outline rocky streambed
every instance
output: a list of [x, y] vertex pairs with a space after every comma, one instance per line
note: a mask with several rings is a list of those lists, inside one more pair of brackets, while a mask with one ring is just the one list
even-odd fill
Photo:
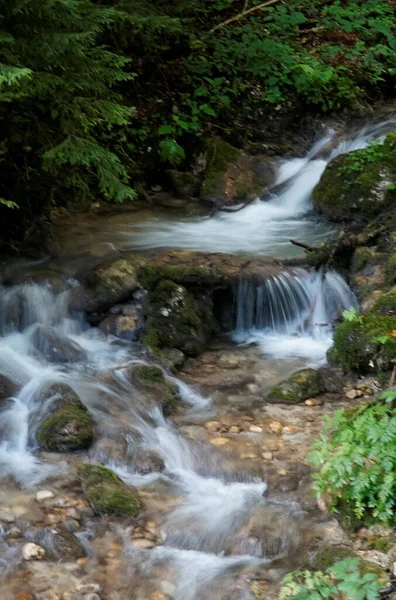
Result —
[[[374, 400], [379, 390], [387, 386], [394, 359], [396, 316], [394, 310], [393, 251], [394, 136], [390, 133], [383, 144], [363, 148], [393, 127], [390, 119], [342, 141], [322, 140], [305, 159], [290, 160], [279, 167], [276, 185], [265, 198], [233, 213], [205, 215], [192, 202], [190, 217], [179, 216], [172, 223], [139, 219], [135, 212], [99, 219], [99, 225], [83, 220], [74, 232], [59, 228], [57, 255], [38, 263], [19, 262], [5, 267], [0, 300], [0, 476], [0, 567], [3, 598], [13, 600], [240, 600], [276, 598], [283, 574], [297, 568], [323, 569], [344, 556], [360, 556], [365, 569], [376, 572], [385, 588], [396, 557], [394, 532], [385, 526], [357, 527], [328, 513], [330, 498], [315, 499], [307, 453], [322, 428], [323, 418], [342, 406], [348, 410]], [[299, 239], [308, 249], [288, 257], [290, 233], [309, 231], [312, 223], [321, 235]], [[345, 210], [333, 212], [324, 205], [332, 182]], [[336, 231], [317, 216], [309, 215], [311, 192], [319, 210], [337, 221]], [[358, 301], [368, 315], [340, 323], [343, 310], [358, 306]], [[235, 165], [223, 164], [227, 177], [237, 177], [243, 168]], [[318, 243], [324, 231], [332, 239], [321, 247]], [[336, 325], [335, 343], [326, 357]], [[340, 273], [349, 279], [351, 290]]]

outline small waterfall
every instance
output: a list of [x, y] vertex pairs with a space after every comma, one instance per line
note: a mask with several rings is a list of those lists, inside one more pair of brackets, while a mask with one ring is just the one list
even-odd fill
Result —
[[352, 291], [342, 277], [333, 270], [325, 273], [298, 269], [293, 272], [285, 272], [260, 284], [247, 280], [240, 282], [235, 292], [235, 304], [236, 322], [233, 338], [240, 343], [258, 343], [264, 353], [283, 358], [295, 356], [305, 357], [315, 362], [324, 360], [326, 352], [332, 342], [332, 331], [335, 323], [342, 315], [342, 311], [352, 306], [357, 307], [357, 301]]
[[223, 253], [235, 253], [244, 252], [249, 254], [274, 256], [282, 258], [297, 255], [298, 250], [290, 245], [290, 238], [298, 239], [312, 245], [325, 241], [333, 231], [328, 223], [315, 219], [308, 213], [312, 210], [311, 195], [329, 162], [337, 156], [366, 147], [376, 139], [383, 140], [386, 133], [396, 130], [396, 119], [392, 118], [373, 125], [367, 126], [346, 136], [340, 141], [336, 138], [334, 130], [327, 132], [312, 148], [304, 158], [291, 158], [280, 162], [276, 179], [267, 201], [262, 201], [258, 198], [250, 204], [235, 212], [220, 211], [212, 216], [185, 219], [174, 222], [165, 219], [151, 220], [133, 226], [124, 233], [129, 247], [138, 249], [155, 248], [174, 248]]

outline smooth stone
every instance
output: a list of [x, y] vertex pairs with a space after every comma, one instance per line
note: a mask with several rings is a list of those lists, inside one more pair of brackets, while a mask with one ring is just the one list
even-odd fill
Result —
[[205, 429], [206, 429], [209, 431], [215, 432], [221, 429], [221, 423], [217, 421], [209, 421], [204, 425]]
[[139, 549], [150, 549], [154, 547], [155, 545], [153, 541], [144, 538], [141, 538], [137, 539], [133, 539], [131, 543], [134, 548]]
[[266, 460], [273, 460], [273, 456], [272, 452], [263, 452], [262, 454], [262, 458]]
[[36, 499], [38, 502], [42, 502], [46, 500], [48, 500], [54, 498], [55, 494], [52, 491], [48, 490], [41, 490], [36, 493]]
[[252, 424], [249, 428], [249, 431], [255, 433], [259, 433], [263, 432], [263, 428], [259, 426], [253, 425]]
[[321, 400], [316, 399], [312, 398], [305, 400], [304, 404], [308, 406], [318, 406], [322, 404]]
[[269, 430], [277, 434], [280, 434], [283, 428], [283, 425], [279, 422], [274, 421], [269, 424]]
[[0, 521], [4, 521], [8, 523], [14, 523], [16, 519], [14, 514], [12, 510], [8, 508], [0, 508]]
[[234, 425], [229, 428], [229, 433], [239, 433], [240, 431], [240, 427]]
[[227, 438], [221, 437], [217, 437], [219, 438], [214, 438], [210, 440], [210, 443], [213, 445], [218, 446], [222, 446], [228, 443], [229, 443], [230, 440]]
[[35, 543], [29, 542], [24, 545], [22, 549], [22, 554], [23, 558], [27, 561], [36, 560], [42, 560], [45, 556], [45, 551], [42, 547]]

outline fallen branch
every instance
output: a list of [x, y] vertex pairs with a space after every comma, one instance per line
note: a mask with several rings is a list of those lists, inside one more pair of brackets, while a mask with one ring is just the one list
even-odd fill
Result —
[[302, 242], [300, 242], [296, 240], [291, 239], [288, 241], [294, 245], [302, 248], [307, 251], [312, 252], [316, 250], [316, 248], [308, 245]]
[[212, 28], [209, 32], [210, 34], [221, 28], [225, 27], [231, 23], [241, 19], [250, 14], [258, 10], [264, 9], [281, 1], [279, 0], [269, 0], [265, 2], [256, 6], [249, 8], [251, 9], [244, 10], [237, 15], [228, 19]]

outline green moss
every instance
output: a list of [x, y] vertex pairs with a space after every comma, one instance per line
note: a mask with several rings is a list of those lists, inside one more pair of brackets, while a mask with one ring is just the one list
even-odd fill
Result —
[[185, 284], [201, 284], [208, 276], [213, 277], [212, 269], [201, 266], [181, 265], [162, 265], [148, 264], [138, 268], [138, 279], [142, 286], [148, 289], [153, 289], [161, 280], [168, 280], [174, 283]]
[[354, 254], [352, 262], [351, 271], [357, 273], [363, 270], [369, 262], [375, 260], [375, 250], [365, 246], [357, 249]]
[[295, 373], [287, 380], [282, 382], [277, 386], [271, 389], [266, 397], [267, 402], [274, 402], [297, 403], [301, 402], [310, 397], [315, 396], [323, 392], [323, 383], [322, 378], [319, 372], [313, 369], [304, 369]]
[[373, 313], [390, 316], [396, 317], [396, 292], [389, 292], [380, 297], [374, 305], [371, 311]]
[[387, 553], [394, 545], [395, 539], [391, 537], [379, 537], [369, 540], [368, 545], [368, 549], [372, 549], [383, 553]]
[[392, 253], [389, 258], [386, 264], [385, 270], [386, 282], [388, 285], [392, 285], [396, 283], [396, 253]]
[[334, 344], [332, 358], [339, 363], [345, 372], [356, 371], [364, 374], [373, 371], [379, 372], [388, 370], [396, 358], [396, 339], [389, 334], [396, 329], [396, 317], [383, 316], [374, 314], [369, 314], [361, 320], [343, 322], [337, 328], [334, 335]]
[[216, 196], [219, 176], [223, 175], [230, 164], [237, 162], [242, 152], [230, 144], [218, 138], [211, 138], [206, 141], [207, 168], [202, 186], [202, 193], [208, 196]]
[[174, 389], [170, 383], [166, 379], [161, 369], [155, 366], [143, 365], [133, 365], [129, 371], [129, 376], [133, 384], [140, 389], [152, 393], [154, 400], [159, 400], [165, 414], [168, 415], [176, 408], [177, 400]]
[[188, 355], [198, 355], [202, 350], [205, 339], [205, 335], [194, 297], [182, 286], [168, 280], [159, 282], [155, 289], [150, 292], [149, 301], [150, 301], [148, 314], [146, 334], [143, 342], [155, 351], [164, 348], [176, 348]]
[[351, 219], [367, 221], [377, 215], [386, 208], [393, 205], [396, 199], [396, 193], [394, 185], [396, 181], [396, 138], [395, 134], [389, 134], [384, 144], [372, 146], [362, 150], [358, 150], [338, 157], [330, 163], [313, 193], [313, 203], [319, 210], [335, 220], [344, 221]]
[[68, 399], [66, 404], [59, 408], [45, 419], [37, 431], [37, 440], [40, 447], [50, 451], [65, 452], [86, 449], [91, 445], [94, 433], [94, 429], [92, 417], [86, 408], [76, 396], [74, 399]]
[[[314, 557], [312, 563], [312, 567], [316, 570], [324, 571], [330, 567], [335, 563], [344, 559], [357, 556], [355, 552], [350, 548], [342, 546], [329, 546], [321, 549]], [[388, 581], [388, 577], [386, 571], [377, 565], [364, 559], [360, 559], [359, 569], [362, 574], [373, 573], [378, 577], [380, 584], [385, 585]]]
[[84, 464], [79, 466], [78, 471], [78, 476], [85, 493], [96, 514], [107, 513], [122, 517], [135, 517], [141, 506], [138, 497], [130, 487], [124, 484], [114, 472], [107, 468], [99, 465]]

